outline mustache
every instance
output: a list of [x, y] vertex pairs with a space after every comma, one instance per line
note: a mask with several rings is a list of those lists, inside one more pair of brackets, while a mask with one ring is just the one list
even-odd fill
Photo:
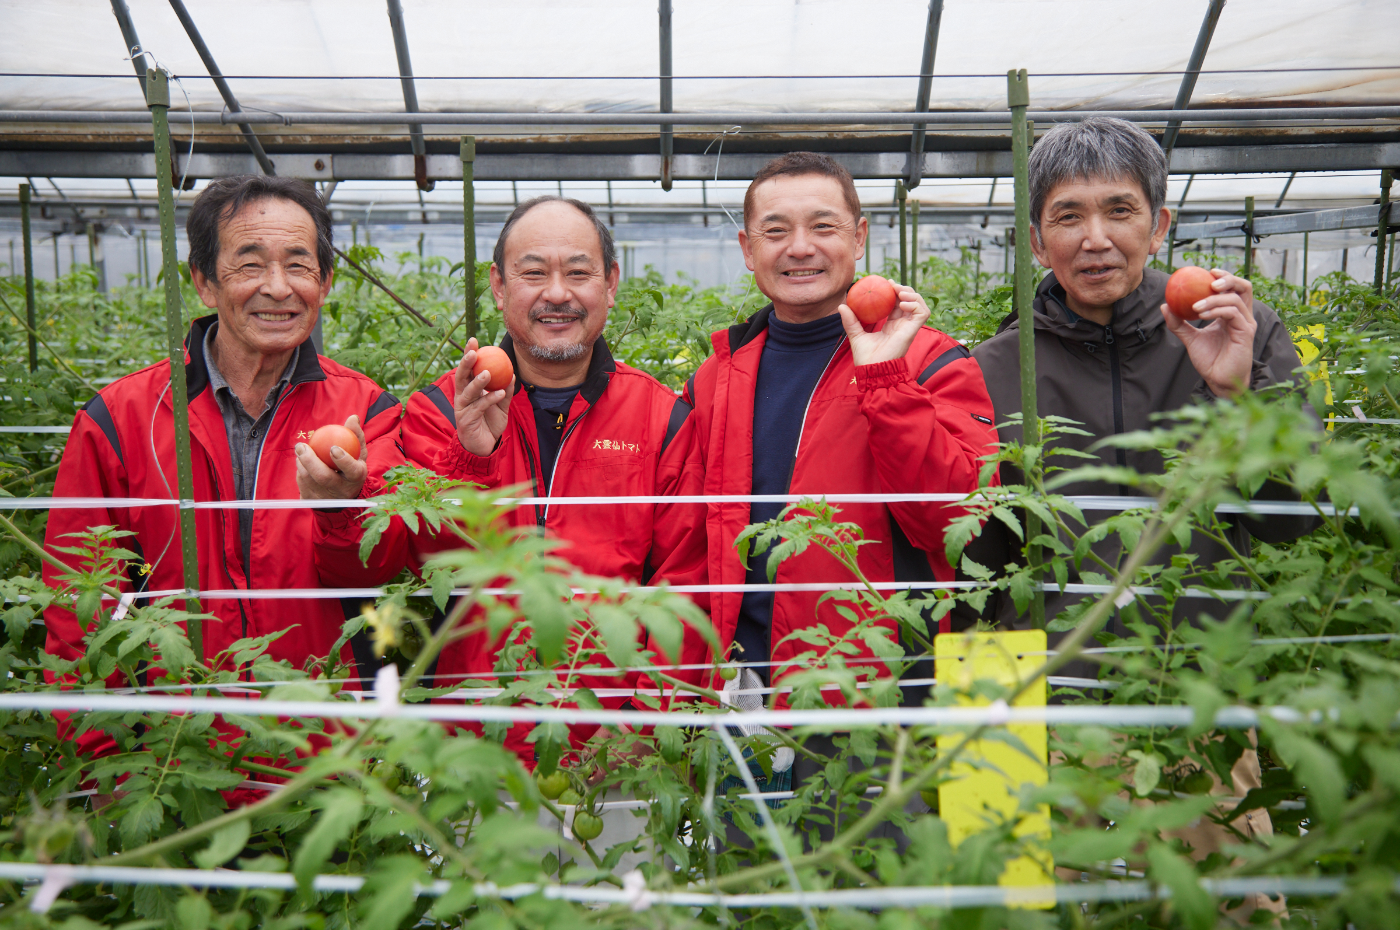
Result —
[[530, 309], [528, 316], [531, 321], [537, 321], [546, 316], [572, 316], [581, 320], [588, 316], [588, 311], [570, 302], [561, 304], [545, 303]]

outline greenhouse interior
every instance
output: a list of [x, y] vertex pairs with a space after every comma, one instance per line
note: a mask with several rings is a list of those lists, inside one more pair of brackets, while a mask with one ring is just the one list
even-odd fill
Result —
[[495, 4], [416, 0], [2, 0], [11, 43], [0, 71], [0, 664], [0, 927], [33, 928], [1013, 928], [1394, 928], [1400, 897], [1400, 195], [1400, 5], [1388, 0], [1124, 2], [1108, 0], [532, 0]]

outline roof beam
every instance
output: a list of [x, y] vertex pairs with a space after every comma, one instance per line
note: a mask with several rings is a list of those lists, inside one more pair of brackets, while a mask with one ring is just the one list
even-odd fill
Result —
[[[406, 112], [415, 114], [419, 110], [403, 11], [400, 0], [387, 0], [388, 13], [396, 52]], [[426, 152], [422, 123], [411, 123], [408, 127], [412, 152], [415, 160], [415, 180], [421, 192], [434, 190], [435, 182], [427, 179], [426, 166]]]
[[[1201, 25], [1175, 100], [1173, 110], [1187, 110], [1197, 80], [1226, 0], [1209, 0], [1207, 11]], [[1173, 120], [1168, 123], [1162, 139], [1162, 146], [1169, 164], [1180, 128], [1181, 120]]]
[[[182, 25], [230, 111], [238, 114], [242, 109], [218, 67], [182, 0], [169, 0], [171, 6]], [[265, 175], [276, 175], [275, 168], [250, 124], [242, 121], [238, 126], [250, 150]]]
[[143, 97], [145, 100], [146, 67], [144, 63], [145, 54], [136, 31], [128, 8], [124, 0], [111, 0], [111, 7], [122, 34], [128, 56], [134, 68]]
[[[671, 0], [659, 0], [658, 10], [659, 18], [659, 58], [660, 89], [659, 112], [668, 113], [673, 111], [672, 66], [672, 9]], [[668, 191], [672, 189], [673, 139], [672, 124], [664, 123], [660, 127], [660, 153], [661, 161], [660, 182], [663, 190]]]
[[[919, 82], [915, 105], [915, 112], [927, 112], [930, 104], [932, 76], [943, 8], [943, 0], [930, 0], [921, 63]], [[908, 169], [905, 181], [906, 189], [913, 189], [919, 186], [922, 178], [923, 157], [927, 127], [918, 124], [913, 129]]]
[[[1310, 212], [1306, 212], [1256, 218], [1252, 226], [1252, 233], [1257, 236], [1264, 236], [1351, 229], [1368, 229], [1378, 225], [1378, 207], [1373, 204], [1361, 206]], [[1243, 224], [1237, 218], [1178, 226], [1177, 240], [1242, 237], [1246, 235]], [[1393, 224], [1400, 220], [1400, 202], [1390, 204], [1388, 221]]]

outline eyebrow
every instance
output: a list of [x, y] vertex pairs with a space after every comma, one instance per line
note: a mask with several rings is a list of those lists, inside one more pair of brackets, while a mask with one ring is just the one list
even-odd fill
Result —
[[[1103, 197], [1097, 203], [1102, 206], [1125, 203], [1132, 204], [1138, 204], [1139, 198], [1131, 192], [1122, 192]], [[1083, 208], [1086, 202], [1081, 199], [1073, 198], [1058, 199], [1051, 204], [1050, 209], [1054, 210]]]
[[[822, 219], [839, 216], [838, 211], [830, 209], [821, 209], [810, 212], [809, 218], [813, 219], [822, 218]], [[784, 214], [774, 212], [763, 216], [760, 221], [761, 223], [780, 222], [785, 222], [789, 221], [789, 217]]]
[[[235, 257], [253, 254], [266, 254], [267, 250], [261, 243], [248, 243], [238, 248], [235, 253]], [[312, 254], [310, 250], [302, 246], [293, 246], [286, 250], [287, 254], [295, 256], [306, 256]]]
[[[533, 253], [527, 253], [516, 260], [514, 264], [518, 266], [520, 265], [534, 263], [547, 264], [547, 259], [540, 255]], [[592, 265], [594, 258], [587, 253], [578, 253], [564, 260], [565, 265], [587, 264]]]

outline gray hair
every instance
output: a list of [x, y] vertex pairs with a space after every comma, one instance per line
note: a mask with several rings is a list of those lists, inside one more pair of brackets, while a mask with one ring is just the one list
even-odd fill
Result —
[[1154, 138], [1137, 125], [1115, 118], [1093, 117], [1077, 122], [1056, 124], [1035, 143], [1029, 158], [1030, 222], [1038, 230], [1047, 198], [1056, 185], [1071, 180], [1106, 180], [1127, 178], [1137, 182], [1149, 201], [1155, 232], [1160, 211], [1165, 204], [1168, 172], [1164, 153]]
[[559, 202], [567, 204], [576, 209], [592, 222], [599, 237], [605, 274], [610, 273], [616, 264], [616, 248], [611, 232], [588, 204], [579, 200], [550, 194], [538, 196], [519, 204], [510, 214], [503, 227], [494, 248], [492, 262], [503, 272], [505, 248], [508, 237], [514, 225], [534, 208], [548, 202]]

